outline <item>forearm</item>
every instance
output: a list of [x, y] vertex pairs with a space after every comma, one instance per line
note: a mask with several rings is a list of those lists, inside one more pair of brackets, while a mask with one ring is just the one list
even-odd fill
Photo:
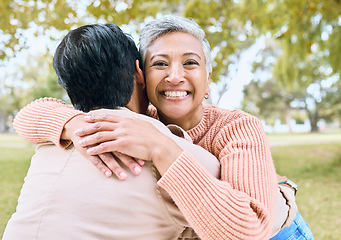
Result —
[[[188, 221], [193, 228], [203, 240], [208, 239], [266, 239], [269, 233], [272, 222], [270, 211], [261, 203], [244, 192], [233, 189], [228, 182], [220, 181], [207, 174], [192, 158], [184, 153], [172, 166], [161, 179], [158, 184], [168, 192]], [[237, 233], [241, 234], [238, 236], [234, 235]]]
[[[263, 134], [259, 134], [248, 140], [242, 139], [238, 139], [241, 135], [234, 131], [229, 131], [224, 133], [226, 142], [220, 142], [219, 146], [224, 146], [224, 149], [216, 149], [220, 153], [221, 171], [221, 180], [215, 179], [204, 171], [200, 167], [192, 156], [186, 154], [182, 154], [167, 171], [158, 183], [163, 188], [169, 193], [190, 224], [199, 236], [203, 239], [268, 239], [273, 221], [272, 217], [275, 205], [276, 193], [276, 180], [275, 173], [270, 153]], [[227, 135], [236, 133], [236, 137]]]
[[64, 148], [71, 144], [71, 141], [64, 141], [60, 139], [65, 124], [73, 117], [83, 113], [67, 105], [62, 101], [57, 99], [51, 98], [41, 98], [29, 104], [22, 109], [20, 111], [17, 115], [14, 120], [14, 127], [17, 133], [26, 140], [33, 143], [38, 143], [50, 141], [54, 142], [56, 145]]

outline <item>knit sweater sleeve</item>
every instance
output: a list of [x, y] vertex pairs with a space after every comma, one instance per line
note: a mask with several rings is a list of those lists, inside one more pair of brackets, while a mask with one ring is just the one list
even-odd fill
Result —
[[159, 186], [165, 189], [171, 196], [197, 234], [204, 240], [209, 239], [269, 239], [272, 223], [272, 215], [274, 210], [276, 197], [276, 177], [268, 143], [260, 122], [254, 118], [250, 117], [233, 121], [221, 128], [215, 138], [211, 141], [213, 145], [213, 152], [218, 154], [221, 165], [221, 180], [215, 179], [202, 169], [193, 157], [184, 151], [158, 182]]
[[67, 105], [62, 101], [57, 99], [51, 98], [41, 98], [29, 104], [19, 111], [14, 120], [13, 124], [16, 132], [28, 142], [37, 143], [52, 141], [53, 143], [62, 148], [68, 147], [71, 143], [71, 141], [63, 140], [60, 139], [64, 126], [70, 119], [77, 115], [84, 114], [83, 112], [76, 110], [71, 106]]

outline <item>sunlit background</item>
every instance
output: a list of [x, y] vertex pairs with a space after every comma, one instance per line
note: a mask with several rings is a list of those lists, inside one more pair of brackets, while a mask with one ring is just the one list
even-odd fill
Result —
[[148, 0], [1, 0], [0, 5], [0, 185], [0, 233], [2, 233], [7, 221], [15, 210], [16, 202], [34, 150], [34, 145], [26, 143], [16, 135], [12, 127], [12, 121], [16, 113], [23, 107], [35, 99], [43, 97], [55, 97], [68, 102], [65, 92], [59, 85], [51, 63], [56, 46], [69, 30], [85, 24], [110, 22], [118, 25], [138, 42], [138, 34], [146, 23], [165, 14], [172, 13], [193, 18], [205, 31], [212, 50], [213, 73], [210, 87], [211, 93], [207, 103], [228, 109], [239, 108], [256, 116], [261, 119], [270, 141], [272, 153], [277, 172], [287, 176], [298, 184], [297, 202], [301, 213], [310, 225], [317, 240], [328, 239], [337, 240], [341, 239], [341, 189], [341, 133], [340, 129], [341, 103], [340, 75], [341, 71], [341, 0], [164, 0], [160, 1]]
[[83, 24], [112, 22], [122, 27], [124, 31], [130, 33], [138, 44], [138, 33], [148, 21], [168, 13], [178, 14], [195, 19], [205, 31], [212, 48], [213, 71], [209, 103], [228, 109], [240, 108], [262, 119], [267, 132], [323, 131], [330, 128], [337, 131], [339, 126], [341, 104], [340, 99], [340, 72], [339, 55], [341, 51], [341, 3], [337, 0], [322, 1], [314, 0], [307, 1], [241, 0], [220, 1], [216, 0], [196, 1], [173, 0], [169, 1], [121, 1], [107, 0], [103, 1], [39, 0], [22, 0], [2, 1], [0, 7], [1, 11], [0, 50], [1, 55], [0, 70], [0, 119], [0, 132], [11, 130], [11, 120], [19, 109], [35, 99], [47, 96], [59, 98], [67, 101], [67, 97], [56, 82], [56, 77], [51, 65], [51, 61], [55, 48], [67, 31]]

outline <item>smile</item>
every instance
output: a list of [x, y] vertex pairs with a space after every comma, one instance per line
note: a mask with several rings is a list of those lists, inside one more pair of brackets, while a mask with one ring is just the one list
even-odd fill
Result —
[[188, 95], [189, 93], [186, 91], [164, 91], [163, 94], [164, 96], [169, 97], [184, 97]]

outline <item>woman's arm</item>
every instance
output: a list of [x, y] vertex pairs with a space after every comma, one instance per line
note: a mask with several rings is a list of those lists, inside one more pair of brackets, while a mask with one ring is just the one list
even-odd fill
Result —
[[117, 117], [110, 127], [105, 122], [98, 125], [105, 132], [92, 135], [82, 143], [83, 145], [106, 142], [88, 150], [93, 154], [114, 151], [118, 151], [136, 157], [152, 160], [157, 168], [159, 168], [163, 151], [166, 160], [159, 170], [163, 175], [158, 184], [168, 192], [190, 224], [202, 239], [268, 239], [272, 225], [272, 215], [275, 207], [276, 191], [276, 176], [265, 134], [262, 130], [261, 123], [253, 118], [244, 119], [223, 128], [216, 137], [213, 144], [217, 146], [216, 150], [221, 164], [221, 181], [215, 178], [204, 170], [193, 156], [184, 151], [180, 152], [172, 147], [172, 143], [165, 144], [164, 139], [154, 134], [145, 133], [147, 127], [132, 123], [136, 120], [123, 120]]
[[214, 153], [218, 155], [221, 165], [221, 181], [213, 179], [202, 171], [192, 158], [182, 154], [168, 170], [159, 183], [171, 196], [197, 234], [203, 239], [268, 239], [273, 222], [272, 218], [275, 205], [277, 184], [275, 172], [268, 144], [260, 122], [252, 118], [245, 118], [231, 123], [220, 130], [213, 141]]
[[[17, 133], [27, 141], [34, 143], [51, 142], [62, 148], [67, 148], [73, 141], [77, 150], [94, 164], [102, 173], [108, 177], [112, 176], [112, 171], [119, 178], [122, 180], [126, 179], [127, 175], [126, 171], [119, 164], [112, 155], [107, 153], [96, 156], [91, 156], [86, 153], [86, 149], [80, 147], [77, 142], [82, 139], [74, 135], [74, 131], [79, 128], [90, 124], [83, 120], [86, 113], [76, 110], [70, 105], [66, 105], [63, 101], [53, 98], [41, 98], [29, 104], [19, 111], [14, 120], [14, 127]], [[116, 157], [119, 157], [123, 164], [127, 166], [133, 173], [138, 174], [141, 172], [141, 166], [129, 157], [122, 155]]]
[[78, 115], [84, 114], [83, 112], [75, 110], [72, 106], [66, 104], [62, 101], [57, 99], [51, 98], [41, 98], [29, 104], [19, 111], [14, 120], [13, 124], [15, 129], [17, 133], [27, 141], [34, 143], [38, 143], [51, 141], [58, 146], [64, 148], [68, 147], [72, 143], [71, 140], [62, 140], [61, 136], [65, 125], [69, 120]]

